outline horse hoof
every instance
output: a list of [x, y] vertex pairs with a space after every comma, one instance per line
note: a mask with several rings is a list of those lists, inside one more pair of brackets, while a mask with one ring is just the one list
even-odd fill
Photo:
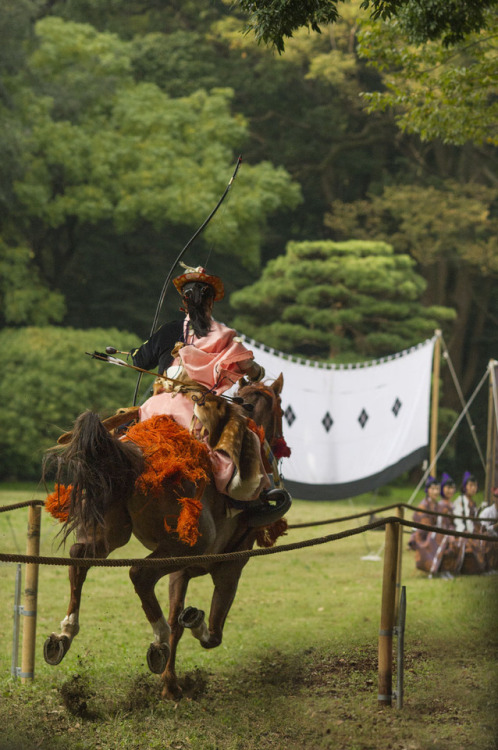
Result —
[[59, 636], [53, 634], [47, 638], [44, 644], [44, 658], [47, 664], [54, 666], [59, 664], [69, 649], [70, 645], [69, 637], [65, 636]]
[[209, 639], [205, 641], [200, 641], [202, 647], [206, 649], [210, 649], [215, 648], [221, 645], [222, 639], [219, 637], [212, 635], [210, 635]]
[[183, 610], [180, 614], [178, 618], [178, 623], [182, 626], [189, 629], [193, 629], [199, 627], [204, 620], [205, 615], [204, 611], [191, 606], [189, 606]]
[[162, 674], [166, 667], [170, 652], [169, 646], [166, 644], [157, 645], [152, 642], [147, 652], [147, 663], [150, 671], [156, 674]]

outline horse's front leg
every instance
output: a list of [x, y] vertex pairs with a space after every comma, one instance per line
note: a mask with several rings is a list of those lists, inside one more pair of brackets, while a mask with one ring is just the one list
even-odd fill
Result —
[[212, 598], [208, 626], [205, 621], [203, 612], [190, 607], [183, 611], [180, 620], [184, 627], [190, 628], [193, 636], [198, 639], [202, 647], [209, 649], [219, 646], [222, 642], [223, 628], [229, 611], [234, 600], [242, 570], [248, 560], [217, 564], [210, 572], [215, 587]]
[[[150, 645], [147, 654], [147, 661], [149, 668], [153, 673], [160, 674], [164, 672], [170, 653], [170, 648], [169, 644], [171, 631], [170, 627], [164, 616], [154, 590], [156, 583], [171, 570], [167, 568], [158, 568], [135, 566], [130, 569], [129, 574], [137, 594], [141, 601], [142, 607], [148, 620], [151, 625], [154, 639]], [[164, 551], [156, 550], [145, 559], [164, 556]]]

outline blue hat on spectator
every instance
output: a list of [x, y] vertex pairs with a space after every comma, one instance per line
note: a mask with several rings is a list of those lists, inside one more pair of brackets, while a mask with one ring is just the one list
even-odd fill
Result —
[[425, 485], [425, 491], [427, 492], [429, 488], [433, 485], [437, 485], [439, 484], [437, 480], [434, 476], [430, 475], [429, 475], [426, 480]]
[[469, 481], [472, 481], [477, 483], [477, 481], [475, 477], [471, 472], [467, 471], [466, 471], [463, 476], [462, 483], [462, 491], [465, 492], [466, 486]]
[[441, 479], [441, 496], [444, 497], [443, 492], [444, 487], [447, 485], [455, 485], [455, 483], [453, 479], [448, 473], [444, 472], [443, 473]]

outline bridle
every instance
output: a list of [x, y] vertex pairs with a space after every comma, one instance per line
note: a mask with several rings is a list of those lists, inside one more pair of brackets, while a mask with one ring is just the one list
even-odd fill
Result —
[[244, 386], [238, 392], [245, 400], [249, 393], [257, 393], [263, 395], [270, 404], [271, 422], [268, 431], [272, 436], [270, 446], [283, 436], [282, 420], [283, 412], [278, 395], [269, 387], [261, 383], [257, 383]]

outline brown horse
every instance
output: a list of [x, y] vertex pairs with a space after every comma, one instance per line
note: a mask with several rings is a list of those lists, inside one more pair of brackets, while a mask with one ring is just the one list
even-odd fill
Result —
[[[64, 539], [74, 530], [77, 539], [70, 549], [71, 558], [106, 557], [114, 550], [126, 544], [133, 533], [151, 553], [148, 559], [211, 554], [251, 549], [262, 530], [246, 510], [233, 515], [227, 512], [226, 498], [217, 492], [211, 474], [205, 483], [180, 480], [180, 486], [171, 482], [162, 485], [158, 494], [137, 491], [137, 480], [148, 463], [135, 443], [121, 441], [109, 433], [95, 414], [87, 412], [76, 421], [71, 441], [59, 452], [58, 463], [63, 472], [62, 478], [71, 482], [72, 488], [63, 530]], [[247, 559], [180, 568], [166, 562], [159, 567], [131, 567], [129, 574], [154, 633], [147, 657], [150, 670], [163, 676], [163, 697], [179, 700], [182, 693], [175, 671], [176, 650], [186, 626], [207, 650], [221, 644], [224, 624], [237, 590], [238, 582]], [[252, 419], [263, 427], [269, 444], [281, 437], [281, 413], [280, 397], [283, 381], [281, 374], [271, 385], [249, 385], [243, 381], [239, 392], [244, 401], [253, 405]], [[67, 614], [61, 624], [61, 633], [51, 633], [44, 646], [45, 661], [53, 665], [60, 663], [79, 630], [78, 618], [82, 591], [88, 568], [69, 566], [71, 594]], [[204, 613], [192, 607], [183, 608], [190, 579], [207, 573], [211, 575], [214, 585], [208, 626], [204, 620]], [[198, 524], [194, 541], [184, 542], [172, 528], [177, 530], [184, 500], [199, 505]], [[165, 618], [154, 591], [156, 583], [169, 573], [169, 621]], [[279, 521], [281, 534], [287, 525]]]

